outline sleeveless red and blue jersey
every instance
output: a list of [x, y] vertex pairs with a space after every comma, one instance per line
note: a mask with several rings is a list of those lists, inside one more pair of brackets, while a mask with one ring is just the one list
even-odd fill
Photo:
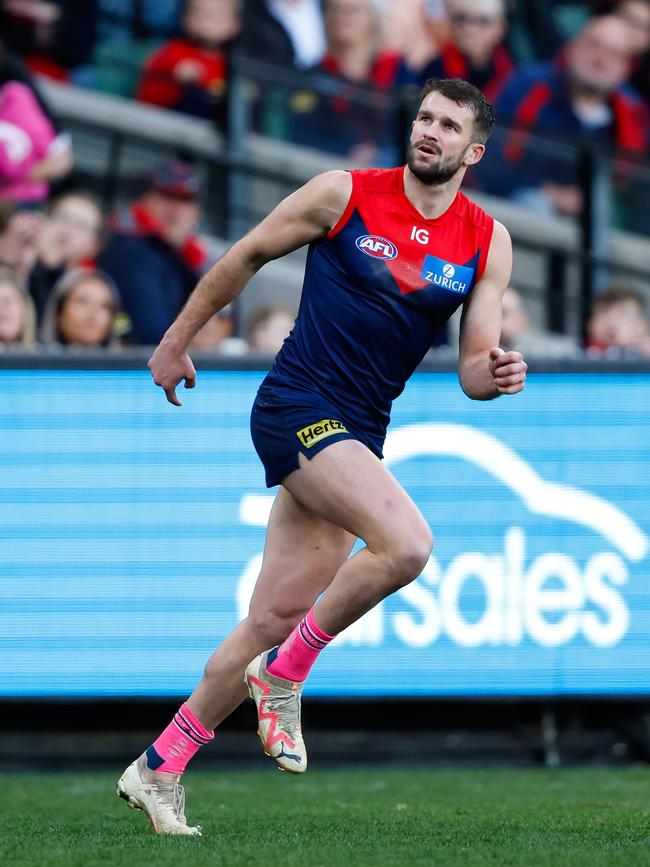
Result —
[[260, 397], [278, 403], [308, 403], [319, 395], [340, 411], [341, 420], [352, 430], [383, 443], [392, 403], [430, 347], [437, 331], [466, 299], [484, 272], [493, 231], [493, 218], [459, 192], [450, 207], [437, 219], [425, 219], [406, 196], [403, 183], [404, 168], [352, 171], [352, 194], [343, 215], [324, 239], [309, 246], [300, 306], [296, 322], [260, 389]]

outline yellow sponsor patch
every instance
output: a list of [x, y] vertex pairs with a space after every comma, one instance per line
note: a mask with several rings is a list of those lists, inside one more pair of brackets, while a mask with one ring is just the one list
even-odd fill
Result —
[[340, 422], [332, 419], [323, 419], [297, 432], [297, 436], [305, 447], [309, 448], [323, 439], [342, 432], [348, 432], [347, 428]]

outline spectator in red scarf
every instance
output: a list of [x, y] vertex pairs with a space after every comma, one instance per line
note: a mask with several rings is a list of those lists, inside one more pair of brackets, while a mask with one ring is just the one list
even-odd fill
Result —
[[196, 233], [202, 213], [198, 199], [199, 177], [191, 166], [179, 162], [161, 166], [155, 171], [145, 193], [125, 211], [113, 218], [111, 237], [98, 258], [99, 264], [113, 279], [121, 296], [123, 310], [131, 320], [131, 330], [125, 337], [132, 342], [147, 345], [157, 344], [182, 307], [199, 278], [209, 265], [207, 250]]
[[420, 85], [430, 78], [462, 78], [480, 89], [489, 101], [493, 101], [514, 69], [510, 55], [503, 41], [507, 30], [507, 20], [504, 0], [448, 0], [450, 34], [439, 55], [427, 64], [419, 74], [412, 75], [411, 80]]
[[335, 153], [345, 154], [354, 163], [391, 163], [395, 153], [390, 153], [389, 95], [397, 80], [402, 63], [401, 55], [382, 49], [381, 19], [374, 0], [324, 0], [324, 10], [328, 49], [319, 66], [313, 70], [313, 90], [297, 92], [292, 103], [295, 119], [293, 139], [302, 144]]
[[557, 137], [564, 143], [599, 142], [616, 155], [645, 155], [648, 145], [648, 125], [647, 110], [638, 96], [627, 84], [633, 53], [629, 37], [629, 26], [618, 17], [609, 15], [592, 19], [556, 61], [523, 67], [511, 77], [495, 104], [495, 111], [501, 123], [513, 125], [502, 148], [495, 147], [477, 174], [478, 180], [487, 191], [512, 198], [541, 213], [577, 216], [583, 211], [578, 160], [559, 159], [551, 149], [535, 148], [533, 136], [539, 134], [549, 138]]
[[186, 0], [182, 18], [182, 36], [166, 43], [147, 60], [137, 93], [139, 100], [196, 116], [213, 119], [223, 128], [225, 124], [228, 56], [232, 45], [240, 30], [239, 0]]

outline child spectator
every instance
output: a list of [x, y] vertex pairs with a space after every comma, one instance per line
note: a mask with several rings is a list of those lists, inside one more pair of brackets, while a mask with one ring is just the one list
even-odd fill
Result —
[[509, 53], [503, 41], [507, 30], [505, 0], [448, 0], [450, 34], [439, 55], [426, 65], [413, 81], [421, 86], [428, 78], [462, 78], [480, 89], [489, 101], [493, 101], [514, 69]]
[[44, 343], [57, 343], [67, 346], [75, 346], [87, 348], [116, 346], [114, 321], [119, 308], [119, 296], [110, 278], [100, 271], [79, 268], [65, 274], [55, 286], [46, 306], [41, 329], [41, 338]]
[[71, 144], [66, 136], [57, 136], [49, 119], [42, 110], [33, 92], [27, 85], [17, 82], [8, 82], [0, 88], [0, 198], [9, 198], [27, 205], [38, 204], [46, 198], [49, 188], [48, 180], [62, 177], [69, 172], [72, 164]]
[[165, 44], [147, 60], [136, 96], [142, 101], [196, 116], [217, 120], [219, 127], [225, 129], [228, 56], [233, 42], [240, 31], [239, 0], [186, 0], [182, 18], [182, 37], [174, 39]]
[[0, 266], [0, 350], [19, 347], [24, 348], [30, 348], [34, 345], [35, 333], [35, 317], [33, 307], [28, 296], [23, 290], [19, 281], [13, 272], [4, 266]]
[[647, 315], [645, 299], [641, 293], [631, 286], [621, 285], [614, 285], [595, 298], [590, 316], [587, 323], [587, 348], [591, 353], [600, 354], [608, 350], [616, 349], [650, 358], [650, 322]]
[[285, 339], [289, 336], [295, 322], [296, 312], [286, 308], [275, 306], [269, 306], [258, 309], [251, 318], [249, 332], [249, 347], [252, 352], [266, 355], [275, 356], [280, 349]]
[[105, 221], [101, 202], [93, 194], [83, 191], [71, 191], [59, 195], [50, 202], [37, 237], [38, 258], [29, 276], [29, 289], [35, 304], [39, 323], [48, 298], [53, 287], [66, 271], [81, 266], [92, 267], [103, 243], [105, 232]]

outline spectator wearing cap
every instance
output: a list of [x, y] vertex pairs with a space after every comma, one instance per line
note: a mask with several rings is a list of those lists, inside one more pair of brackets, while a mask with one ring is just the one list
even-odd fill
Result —
[[71, 271], [64, 275], [56, 285], [47, 303], [40, 332], [42, 342], [48, 344], [57, 343], [62, 345], [86, 348], [102, 348], [117, 346], [114, 322], [120, 306], [119, 295], [110, 277], [100, 271], [79, 268]]
[[495, 110], [500, 122], [514, 125], [503, 147], [493, 147], [476, 178], [488, 192], [510, 197], [542, 213], [578, 216], [582, 210], [582, 196], [578, 181], [578, 161], [560, 160], [547, 149], [542, 151], [531, 146], [531, 137], [536, 133], [572, 140], [576, 144], [596, 141], [609, 148], [614, 155], [644, 155], [647, 149], [647, 112], [641, 100], [626, 83], [631, 69], [632, 50], [629, 38], [629, 26], [618, 17], [609, 15], [592, 19], [556, 61], [524, 67], [513, 75], [496, 101]]
[[209, 267], [207, 250], [196, 234], [201, 214], [198, 198], [199, 178], [192, 167], [182, 163], [174, 163], [160, 167], [154, 174], [146, 192], [123, 213], [116, 215], [111, 224], [112, 234], [98, 258], [99, 265], [113, 278], [120, 294], [124, 311], [130, 317], [132, 329], [128, 337], [132, 342], [147, 345], [157, 344], [177, 315], [201, 275]]
[[100, 249], [105, 239], [106, 225], [101, 201], [93, 194], [82, 190], [73, 190], [60, 194], [48, 203], [36, 239], [38, 256], [29, 276], [29, 290], [35, 304], [39, 323], [52, 288], [66, 271], [79, 267], [93, 268]]
[[504, 43], [507, 26], [505, 0], [448, 0], [450, 34], [438, 57], [431, 61], [417, 74], [411, 73], [411, 80], [421, 86], [428, 78], [462, 78], [477, 87], [492, 102], [514, 70], [510, 54]]
[[137, 92], [137, 98], [142, 101], [196, 116], [215, 120], [220, 128], [224, 129], [226, 124], [227, 71], [230, 52], [240, 29], [239, 0], [186, 0], [182, 20], [182, 36], [166, 43], [148, 59]]

